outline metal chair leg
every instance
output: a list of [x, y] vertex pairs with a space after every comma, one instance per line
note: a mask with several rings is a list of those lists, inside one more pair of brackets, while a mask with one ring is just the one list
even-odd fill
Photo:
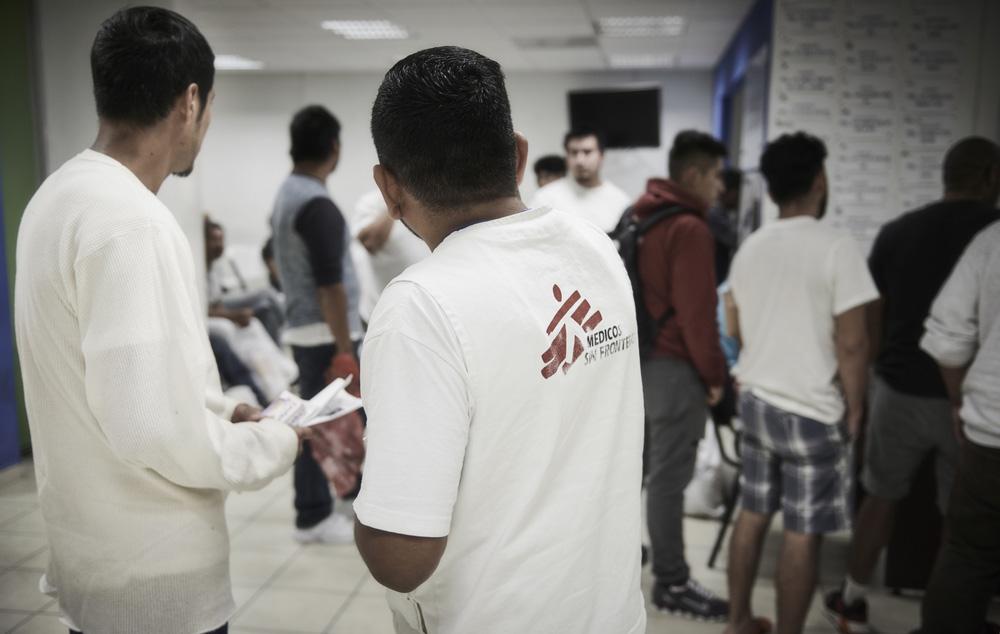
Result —
[[734, 511], [741, 489], [741, 484], [740, 475], [737, 474], [730, 493], [726, 500], [723, 514], [717, 536], [708, 561], [708, 567], [712, 570], [715, 566], [716, 560], [721, 548], [728, 528], [731, 522]]

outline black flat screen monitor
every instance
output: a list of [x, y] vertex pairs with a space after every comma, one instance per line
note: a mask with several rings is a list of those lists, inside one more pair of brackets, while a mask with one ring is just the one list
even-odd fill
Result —
[[606, 146], [610, 148], [660, 147], [660, 89], [654, 88], [638, 90], [624, 90], [572, 91], [568, 93], [571, 128], [589, 128], [602, 132], [606, 140]]

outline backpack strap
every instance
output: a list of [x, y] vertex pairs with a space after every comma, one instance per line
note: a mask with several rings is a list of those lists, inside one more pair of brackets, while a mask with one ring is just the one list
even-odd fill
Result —
[[[679, 205], [672, 205], [656, 211], [635, 224], [635, 230], [637, 237], [641, 236], [647, 232], [654, 226], [667, 218], [678, 215], [685, 212], [685, 208]], [[676, 313], [676, 309], [672, 306], [665, 311], [665, 313], [655, 320], [655, 326], [657, 333]], [[632, 213], [632, 208], [629, 208], [628, 213]]]

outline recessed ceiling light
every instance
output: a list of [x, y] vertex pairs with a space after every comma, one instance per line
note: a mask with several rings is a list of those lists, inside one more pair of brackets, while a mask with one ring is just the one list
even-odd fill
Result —
[[214, 63], [216, 69], [221, 70], [255, 70], [263, 68], [264, 64], [260, 61], [247, 58], [239, 55], [225, 54], [216, 55]]
[[616, 68], [636, 68], [671, 67], [675, 65], [677, 60], [676, 55], [654, 54], [615, 54], [609, 56], [608, 62], [611, 67]]
[[624, 16], [622, 17], [609, 17], [601, 18], [595, 23], [598, 34], [611, 37], [676, 36], [684, 32], [685, 20], [682, 16], [654, 16], [650, 17], [634, 16]]
[[388, 40], [407, 39], [410, 35], [403, 27], [387, 20], [328, 20], [321, 23], [322, 28], [329, 30], [349, 40]]

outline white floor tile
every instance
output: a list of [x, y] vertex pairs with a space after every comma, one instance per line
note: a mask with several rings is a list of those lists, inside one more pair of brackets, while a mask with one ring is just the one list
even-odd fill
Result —
[[11, 632], [15, 627], [28, 619], [30, 615], [29, 613], [17, 612], [8, 612], [0, 611], [0, 631], [5, 632]]
[[241, 627], [249, 626], [270, 629], [292, 630], [300, 632], [322, 632], [345, 602], [348, 595], [329, 592], [319, 592], [273, 588], [268, 588], [255, 598], [234, 620], [234, 625]]
[[357, 596], [351, 600], [346, 609], [335, 623], [331, 631], [335, 634], [394, 634], [393, 621], [391, 613], [385, 600], [380, 598], [364, 596]]
[[28, 622], [13, 631], [17, 634], [67, 634], [67, 628], [60, 620], [59, 616], [49, 615], [36, 615]]
[[307, 589], [351, 593], [363, 580], [367, 575], [367, 569], [360, 558], [332, 557], [316, 556], [311, 548], [304, 548], [289, 565], [271, 583], [269, 587], [297, 589]]
[[4, 528], [5, 524], [22, 516], [38, 508], [36, 504], [9, 501], [0, 497], [0, 529]]
[[259, 587], [269, 580], [280, 568], [290, 560], [293, 555], [270, 552], [244, 551], [233, 551], [230, 558], [231, 579], [233, 584], [248, 586]]
[[18, 533], [9, 533], [0, 531], [0, 568], [8, 567], [16, 564], [35, 554], [47, 545], [47, 541], [43, 536]]
[[0, 575], [0, 609], [28, 610], [32, 611], [40, 609], [51, 600], [48, 596], [41, 594], [38, 589], [39, 573], [32, 571], [10, 570]]

